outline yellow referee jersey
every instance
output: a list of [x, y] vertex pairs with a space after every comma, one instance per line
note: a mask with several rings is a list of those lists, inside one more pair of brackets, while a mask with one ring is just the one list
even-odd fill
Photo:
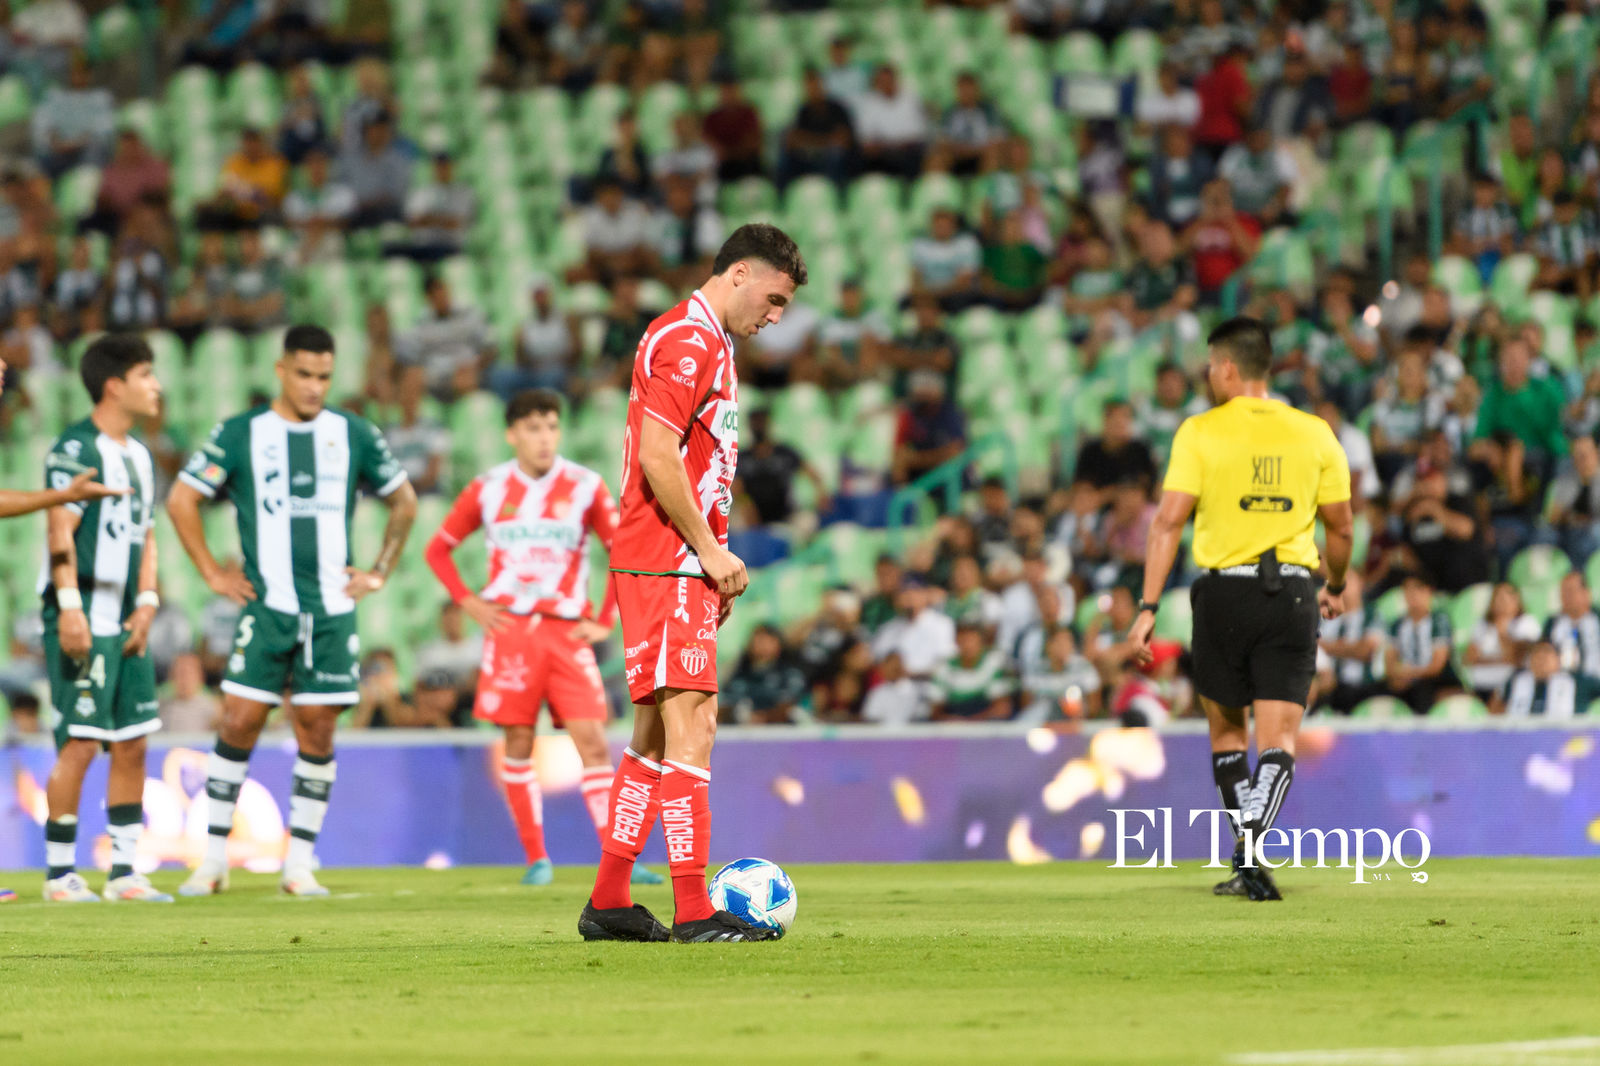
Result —
[[1321, 562], [1313, 531], [1319, 505], [1350, 500], [1351, 488], [1347, 457], [1328, 423], [1276, 400], [1242, 396], [1183, 421], [1174, 438], [1163, 488], [1196, 496], [1193, 558], [1199, 568], [1222, 568], [1256, 561], [1263, 552], [1276, 547], [1279, 563], [1317, 568]]

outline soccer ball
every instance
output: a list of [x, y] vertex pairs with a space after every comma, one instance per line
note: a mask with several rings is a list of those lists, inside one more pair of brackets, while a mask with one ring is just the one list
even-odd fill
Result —
[[728, 864], [716, 873], [710, 884], [710, 898], [714, 907], [726, 911], [756, 926], [776, 929], [781, 937], [791, 925], [797, 909], [797, 893], [788, 875], [774, 863], [758, 858], [742, 858]]

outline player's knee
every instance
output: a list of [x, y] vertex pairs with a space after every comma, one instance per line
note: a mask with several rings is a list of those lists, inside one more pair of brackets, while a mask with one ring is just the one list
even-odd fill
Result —
[[110, 757], [113, 763], [122, 764], [133, 762], [141, 764], [145, 761], [147, 750], [147, 741], [145, 737], [141, 736], [129, 740], [112, 743], [110, 747]]

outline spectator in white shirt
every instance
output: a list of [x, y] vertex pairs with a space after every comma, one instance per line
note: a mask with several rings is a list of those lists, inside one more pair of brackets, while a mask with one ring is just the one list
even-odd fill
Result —
[[587, 254], [585, 263], [569, 271], [568, 282], [595, 281], [608, 285], [618, 277], [649, 273], [652, 259], [650, 244], [651, 219], [648, 211], [640, 202], [627, 199], [620, 184], [613, 181], [603, 181], [597, 186], [594, 202], [582, 211], [581, 222]]
[[1316, 413], [1327, 422], [1345, 451], [1352, 481], [1352, 500], [1358, 509], [1361, 504], [1378, 496], [1382, 488], [1370, 439], [1357, 427], [1345, 421], [1338, 404], [1331, 400], [1323, 400], [1317, 405]]
[[974, 300], [976, 283], [982, 264], [982, 248], [975, 236], [959, 229], [960, 218], [952, 208], [940, 207], [933, 211], [928, 235], [912, 240], [910, 258], [913, 272], [912, 296], [932, 296], [947, 313], [961, 310]]
[[567, 380], [578, 356], [578, 331], [572, 319], [554, 306], [551, 281], [547, 278], [535, 278], [530, 288], [531, 310], [518, 329], [515, 345], [515, 365], [495, 367], [491, 372], [491, 389], [508, 401], [515, 393], [529, 389], [546, 388], [561, 392], [567, 392]]
[[928, 122], [921, 100], [913, 89], [902, 84], [894, 67], [886, 64], [875, 71], [871, 90], [861, 97], [855, 107], [857, 132], [864, 169], [892, 174], [908, 180], [920, 175], [929, 132]]
[[900, 614], [877, 632], [872, 645], [874, 658], [881, 662], [892, 654], [898, 654], [908, 675], [919, 682], [930, 678], [936, 669], [956, 653], [954, 621], [936, 605], [937, 592], [929, 588], [922, 578], [912, 574], [905, 579], [899, 598]]
[[816, 375], [815, 360], [815, 341], [822, 318], [814, 308], [803, 302], [791, 304], [777, 324], [764, 327], [749, 341], [751, 352], [750, 382], [757, 388], [780, 388], [794, 381], [814, 379]]
[[413, 258], [430, 262], [460, 254], [475, 217], [475, 197], [468, 183], [455, 180], [453, 161], [447, 153], [438, 153], [433, 156], [431, 181], [409, 192], [405, 207], [405, 216], [410, 229], [409, 255]]
[[186, 652], [174, 658], [170, 677], [171, 691], [160, 703], [159, 713], [163, 729], [173, 733], [208, 733], [215, 730], [221, 707], [219, 699], [204, 687], [205, 678], [200, 657], [192, 652]]
[[400, 338], [396, 346], [396, 359], [403, 366], [422, 366], [429, 392], [441, 400], [451, 400], [477, 388], [481, 373], [494, 357], [492, 337], [482, 315], [474, 309], [454, 306], [448, 284], [442, 277], [433, 276], [424, 284], [428, 308], [414, 327]]
[[1179, 80], [1179, 68], [1175, 63], [1163, 62], [1159, 68], [1157, 85], [1148, 89], [1141, 87], [1138, 94], [1135, 110], [1137, 120], [1152, 127], [1171, 125], [1192, 128], [1199, 119], [1200, 103], [1198, 95], [1193, 89], [1181, 84]]
[[907, 675], [901, 655], [897, 652], [890, 652], [879, 664], [878, 673], [879, 681], [867, 693], [861, 712], [863, 721], [881, 725], [896, 726], [927, 720], [931, 709], [924, 686]]
[[1503, 691], [1506, 684], [1525, 661], [1528, 651], [1540, 638], [1541, 628], [1538, 620], [1525, 612], [1520, 592], [1514, 585], [1503, 581], [1494, 587], [1486, 617], [1474, 623], [1464, 655], [1468, 684], [1480, 698], [1487, 702]]
[[836, 37], [830, 42], [827, 66], [823, 69], [822, 74], [826, 95], [853, 111], [869, 89], [869, 75], [866, 67], [850, 58], [854, 44], [848, 37]]
[[718, 185], [717, 176], [717, 158], [715, 152], [704, 139], [699, 122], [691, 112], [681, 112], [673, 120], [673, 146], [655, 156], [652, 162], [652, 170], [656, 181], [660, 183], [674, 177], [685, 177], [693, 182], [698, 202], [709, 204], [714, 201]]
[[33, 113], [31, 130], [35, 155], [40, 167], [54, 180], [80, 164], [103, 166], [109, 158], [115, 131], [115, 104], [110, 91], [91, 86], [89, 66], [81, 54], [75, 54], [69, 69], [67, 86], [51, 87]]
[[284, 202], [284, 218], [296, 236], [295, 253], [299, 264], [342, 258], [344, 253], [343, 236], [358, 207], [355, 195], [348, 187], [331, 179], [331, 160], [322, 148], [311, 148], [305, 156], [303, 186], [289, 193]]
[[686, 291], [709, 276], [712, 262], [726, 235], [722, 218], [711, 205], [697, 203], [694, 184], [688, 177], [672, 177], [664, 183], [665, 203], [652, 216], [652, 242], [658, 277], [673, 291]]
[[422, 404], [427, 392], [425, 372], [421, 366], [409, 366], [401, 373], [397, 397], [400, 410], [399, 420], [385, 427], [384, 433], [395, 459], [405, 470], [416, 491], [421, 494], [442, 492], [446, 486], [450, 440], [449, 432], [439, 422], [422, 414]]

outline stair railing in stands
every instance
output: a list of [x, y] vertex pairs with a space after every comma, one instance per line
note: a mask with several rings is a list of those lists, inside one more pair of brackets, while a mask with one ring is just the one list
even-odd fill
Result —
[[[888, 543], [890, 551], [898, 553], [902, 548], [902, 539], [908, 509], [920, 513], [924, 502], [933, 503], [934, 514], [948, 514], [958, 510], [966, 471], [989, 452], [999, 452], [1001, 459], [1001, 474], [1010, 497], [1014, 500], [1018, 493], [1018, 468], [1015, 442], [1005, 432], [994, 432], [978, 438], [960, 455], [933, 469], [893, 494], [887, 506]], [[935, 500], [936, 493], [944, 496], [942, 509]]]

